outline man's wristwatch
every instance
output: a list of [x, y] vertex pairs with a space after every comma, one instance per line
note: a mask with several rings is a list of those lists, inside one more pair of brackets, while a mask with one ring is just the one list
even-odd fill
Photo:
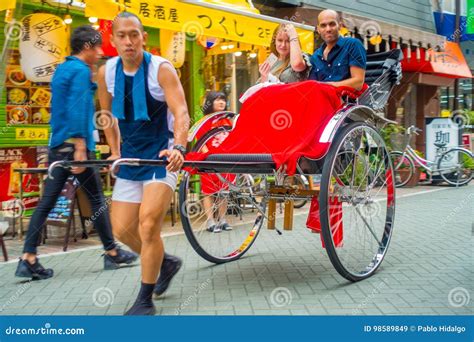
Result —
[[177, 144], [173, 146], [174, 151], [175, 150], [178, 150], [183, 156], [183, 158], [186, 154], [186, 149], [183, 145]]

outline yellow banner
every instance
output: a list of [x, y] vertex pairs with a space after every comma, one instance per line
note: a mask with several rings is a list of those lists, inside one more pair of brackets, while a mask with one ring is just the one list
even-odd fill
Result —
[[248, 1], [246, 0], [202, 0], [202, 2], [223, 6], [231, 6], [231, 7], [236, 9], [255, 13], [259, 13], [258, 9], [257, 9], [250, 5]]
[[15, 129], [16, 133], [16, 140], [48, 140], [48, 129], [46, 128], [17, 128]]
[[0, 11], [6, 10], [9, 9], [14, 9], [16, 5], [16, 0], [2, 0], [0, 3]]
[[[171, 0], [165, 2], [161, 0], [85, 0], [86, 6], [85, 15], [89, 17], [97, 17], [103, 19], [113, 20], [118, 13], [125, 10], [139, 16], [145, 26], [153, 27], [195, 34], [215, 37], [262, 46], [269, 46], [274, 29], [278, 26], [278, 23], [234, 13]], [[313, 34], [312, 30], [305, 30], [297, 28], [303, 51], [313, 54], [314, 49]]]

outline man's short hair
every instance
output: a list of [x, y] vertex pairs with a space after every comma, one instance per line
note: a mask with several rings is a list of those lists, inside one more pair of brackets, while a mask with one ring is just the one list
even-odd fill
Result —
[[89, 25], [85, 25], [76, 28], [73, 32], [71, 36], [71, 51], [72, 55], [76, 55], [83, 51], [84, 49], [96, 46], [102, 45], [102, 39], [101, 34]]
[[123, 11], [125, 12], [120, 12], [114, 19], [112, 25], [112, 33], [114, 30], [114, 28], [116, 20], [122, 18], [134, 18], [138, 21], [140, 26], [140, 29], [143, 33], [144, 29], [141, 19], [136, 15], [130, 12]]
[[318, 14], [318, 21], [317, 25], [319, 26], [319, 16], [321, 13], [325, 12], [329, 12], [335, 14], [336, 16], [335, 18], [337, 23], [343, 23], [343, 19], [341, 13], [337, 11], [331, 9], [328, 9], [321, 11], [319, 15]]

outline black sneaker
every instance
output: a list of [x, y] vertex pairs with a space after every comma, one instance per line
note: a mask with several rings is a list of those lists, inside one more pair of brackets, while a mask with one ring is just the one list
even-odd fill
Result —
[[215, 226], [212, 232], [215, 233], [220, 233], [222, 230], [221, 226], [219, 224]]
[[177, 273], [180, 269], [182, 265], [182, 260], [179, 258], [165, 253], [164, 259], [161, 268], [159, 277], [154, 289], [155, 296], [159, 296], [163, 294], [168, 288], [172, 279]]
[[52, 269], [45, 269], [39, 262], [37, 257], [34, 264], [30, 264], [27, 260], [23, 260], [20, 258], [15, 274], [15, 276], [19, 277], [28, 278], [35, 280], [47, 279], [53, 276], [54, 272]]
[[130, 264], [137, 260], [139, 255], [135, 253], [130, 251], [124, 250], [118, 247], [116, 248], [117, 254], [118, 255], [113, 256], [106, 254], [104, 254], [104, 270], [114, 270], [119, 268], [121, 263], [122, 264]]
[[212, 225], [206, 228], [208, 229], [205, 229], [209, 232], [214, 232], [214, 231], [216, 227], [216, 225]]
[[139, 303], [135, 302], [130, 309], [127, 310], [124, 315], [129, 316], [152, 316], [156, 314], [156, 309], [153, 303], [143, 302], [145, 303]]
[[226, 222], [225, 222], [221, 224], [218, 224], [218, 228], [223, 231], [228, 231], [232, 230], [232, 227]]

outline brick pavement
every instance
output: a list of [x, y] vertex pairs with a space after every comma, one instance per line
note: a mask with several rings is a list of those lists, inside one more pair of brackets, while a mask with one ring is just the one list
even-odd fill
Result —
[[[395, 230], [387, 256], [376, 275], [359, 283], [349, 283], [335, 271], [320, 243], [319, 236], [304, 229], [305, 215], [297, 215], [294, 230], [279, 236], [273, 231], [263, 230], [249, 252], [238, 261], [221, 265], [213, 265], [202, 259], [195, 253], [183, 235], [165, 237], [166, 251], [183, 257], [186, 262], [165, 297], [155, 301], [159, 314], [166, 315], [328, 315], [381, 315], [385, 314], [404, 315], [453, 315], [474, 313], [474, 302], [473, 249], [474, 185], [460, 188], [433, 188], [434, 192], [410, 195], [411, 190], [403, 192], [406, 197], [398, 198]], [[13, 276], [16, 263], [0, 264], [0, 314], [11, 315], [121, 315], [131, 303], [138, 291], [140, 268], [135, 266], [103, 272], [100, 248], [91, 248], [69, 253], [44, 257], [42, 262], [56, 271], [55, 277], [46, 281], [22, 282]]]

